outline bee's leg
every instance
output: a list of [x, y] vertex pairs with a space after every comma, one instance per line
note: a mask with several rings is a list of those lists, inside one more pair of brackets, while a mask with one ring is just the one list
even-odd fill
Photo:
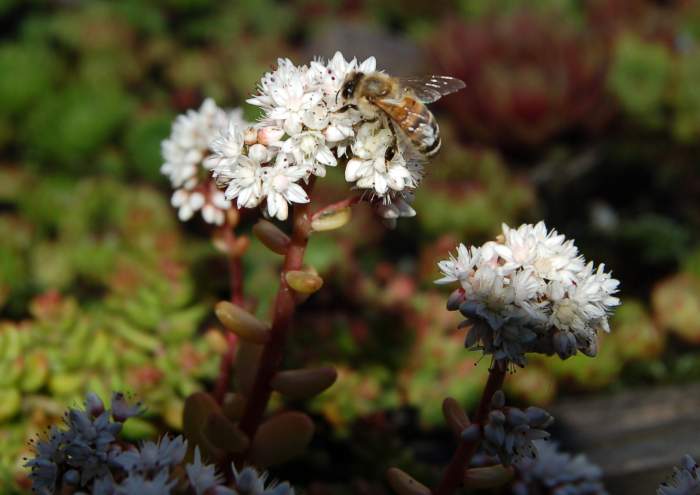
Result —
[[387, 149], [385, 153], [385, 160], [390, 161], [394, 158], [395, 155], [398, 151], [398, 141], [397, 137], [396, 130], [392, 128], [392, 143]]
[[359, 110], [356, 104], [354, 104], [350, 103], [352, 104], [347, 104], [342, 107], [336, 112], [341, 113], [345, 112], [350, 109], [357, 110]]

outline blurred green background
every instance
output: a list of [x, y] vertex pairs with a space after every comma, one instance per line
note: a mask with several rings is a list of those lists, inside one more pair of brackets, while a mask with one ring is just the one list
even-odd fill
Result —
[[[300, 63], [341, 50], [347, 56], [377, 56], [378, 66], [397, 74], [444, 73], [464, 79], [468, 88], [435, 106], [445, 142], [416, 198], [417, 218], [404, 220], [390, 232], [361, 207], [351, 224], [336, 234], [312, 239], [308, 260], [326, 279], [325, 287], [304, 305], [288, 355], [289, 364], [332, 362], [340, 367], [339, 383], [308, 406], [316, 415], [320, 429], [307, 456], [279, 474], [298, 485], [334, 483], [383, 491], [375, 483], [388, 465], [411, 466], [412, 472], [429, 480], [450, 453], [439, 409], [445, 394], [474, 405], [489, 365], [463, 349], [456, 314], [444, 311], [445, 294], [432, 285], [438, 261], [459, 242], [480, 243], [496, 234], [502, 224], [542, 220], [576, 240], [586, 257], [606, 263], [622, 282], [622, 302], [596, 358], [538, 359], [506, 380], [512, 398], [542, 406], [567, 395], [700, 380], [700, 7], [694, 1], [608, 0], [303, 0], [287, 1], [144, 0], [96, 1], [0, 0], [0, 445], [0, 486], [24, 486], [20, 458], [29, 439], [82, 397], [85, 391], [127, 390], [146, 401], [149, 415], [129, 428], [131, 439], [178, 429], [184, 396], [211, 385], [224, 344], [213, 317], [212, 303], [227, 296], [225, 261], [210, 242], [208, 227], [197, 219], [182, 225], [169, 204], [170, 188], [160, 173], [160, 147], [174, 116], [210, 97], [225, 107], [241, 106], [259, 78], [282, 55]], [[245, 258], [247, 295], [258, 301], [258, 313], [265, 317], [276, 288], [277, 258], [254, 243]], [[319, 182], [321, 198], [339, 198], [346, 186], [340, 171]], [[248, 232], [258, 213], [244, 215], [241, 232]]]

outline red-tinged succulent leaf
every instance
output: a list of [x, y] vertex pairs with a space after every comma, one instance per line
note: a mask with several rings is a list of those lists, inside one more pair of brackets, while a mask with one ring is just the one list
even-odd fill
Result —
[[250, 449], [250, 460], [253, 464], [262, 468], [283, 463], [303, 453], [313, 437], [314, 429], [314, 424], [308, 415], [298, 412], [285, 412], [271, 418], [260, 426], [255, 436]]

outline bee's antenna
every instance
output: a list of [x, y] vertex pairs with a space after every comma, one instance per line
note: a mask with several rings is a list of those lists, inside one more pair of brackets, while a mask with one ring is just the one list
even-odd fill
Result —
[[342, 91], [342, 86], [336, 93], [335, 102], [336, 106], [338, 103], [338, 96], [341, 91]]

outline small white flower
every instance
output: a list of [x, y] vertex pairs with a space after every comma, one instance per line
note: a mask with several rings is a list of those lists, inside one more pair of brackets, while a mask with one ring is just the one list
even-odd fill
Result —
[[387, 152], [394, 142], [393, 132], [389, 129], [370, 122], [362, 125], [357, 134], [356, 139], [352, 146], [354, 157], [348, 161], [345, 173], [346, 181], [355, 182], [358, 188], [367, 189], [373, 189], [378, 196], [385, 196], [389, 190], [396, 191], [401, 191], [413, 185], [413, 179], [404, 159], [399, 152], [395, 152], [390, 160], [386, 159]]
[[248, 152], [248, 156], [254, 161], [262, 164], [267, 163], [273, 158], [274, 154], [265, 146], [261, 144], [255, 144], [250, 146]]
[[225, 178], [228, 183], [225, 193], [225, 198], [229, 200], [237, 200], [237, 207], [252, 208], [258, 206], [263, 198], [263, 169], [259, 163], [246, 156], [241, 156], [237, 161], [234, 167], [219, 170], [219, 176]]
[[205, 167], [214, 171], [214, 176], [218, 175], [218, 169], [222, 167], [232, 167], [243, 153], [244, 139], [244, 127], [235, 121], [231, 120], [226, 128], [222, 129], [219, 134], [210, 144], [212, 154], [207, 157], [204, 162]]
[[304, 168], [308, 169], [310, 173], [320, 177], [324, 177], [326, 173], [325, 166], [336, 166], [337, 160], [327, 145], [323, 135], [319, 132], [315, 131], [306, 131], [286, 140], [281, 151], [292, 155], [297, 165]]
[[306, 172], [302, 167], [288, 165], [289, 159], [284, 155], [280, 154], [274, 167], [265, 169], [264, 186], [266, 197], [268, 215], [282, 221], [287, 219], [288, 215], [288, 203], [305, 203], [309, 202], [309, 198], [305, 191], [297, 182], [305, 176]]
[[457, 249], [457, 256], [450, 254], [448, 260], [443, 260], [438, 263], [438, 267], [444, 276], [434, 282], [437, 284], [446, 284], [459, 281], [466, 281], [469, 277], [473, 275], [475, 269], [480, 259], [480, 249], [474, 246], [468, 247], [461, 243]]
[[305, 112], [315, 106], [322, 100], [323, 94], [307, 84], [307, 66], [297, 67], [288, 59], [279, 59], [277, 70], [264, 76], [259, 85], [259, 95], [247, 100], [251, 104], [264, 108], [267, 112], [266, 120], [273, 122], [282, 122], [282, 128], [290, 135], [295, 135], [302, 131], [302, 119]]

